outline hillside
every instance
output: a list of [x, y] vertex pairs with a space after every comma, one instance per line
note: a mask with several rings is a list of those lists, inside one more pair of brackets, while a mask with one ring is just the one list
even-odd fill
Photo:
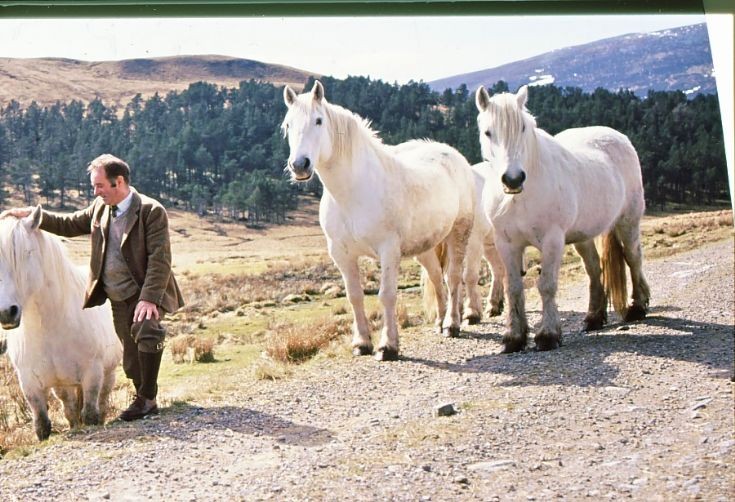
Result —
[[56, 58], [23, 59], [11, 58], [0, 58], [0, 106], [5, 106], [12, 98], [25, 106], [35, 100], [41, 106], [61, 101], [81, 100], [87, 102], [99, 97], [106, 105], [123, 105], [139, 92], [145, 98], [157, 93], [164, 95], [169, 91], [186, 89], [191, 82], [204, 81], [228, 87], [237, 87], [240, 81], [252, 79], [277, 85], [288, 84], [300, 89], [309, 76], [316, 74], [293, 68], [251, 60], [213, 55], [205, 55], [95, 62]]
[[634, 33], [552, 51], [527, 59], [492, 68], [429, 82], [432, 88], [439, 91], [449, 88], [455, 88], [464, 83], [472, 91], [480, 85], [490, 86], [500, 80], [507, 82], [512, 91], [524, 84], [535, 85], [553, 84], [559, 87], [573, 86], [590, 92], [599, 87], [615, 92], [621, 89], [628, 89], [639, 95], [645, 95], [649, 89], [663, 91], [681, 90], [691, 96], [701, 93], [716, 94], [714, 72], [706, 24], [702, 23], [668, 30], [646, 33]]

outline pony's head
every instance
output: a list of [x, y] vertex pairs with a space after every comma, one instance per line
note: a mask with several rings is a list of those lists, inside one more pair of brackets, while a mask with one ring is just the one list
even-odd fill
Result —
[[491, 97], [484, 87], [480, 86], [476, 93], [476, 105], [479, 112], [477, 119], [480, 136], [480, 141], [483, 158], [494, 165], [502, 174], [501, 179], [505, 193], [516, 194], [522, 191], [526, 175], [528, 154], [527, 150], [536, 125], [534, 118], [529, 114], [525, 107], [527, 101], [528, 91], [527, 86], [522, 86], [516, 94], [504, 93]]
[[26, 218], [18, 219], [8, 216], [0, 219], [0, 324], [3, 329], [13, 329], [19, 326], [21, 319], [23, 304], [35, 290], [44, 287], [43, 280], [36, 275], [42, 270], [42, 266], [37, 233], [41, 220], [42, 212], [39, 205]]
[[287, 166], [292, 178], [297, 181], [308, 181], [313, 175], [318, 166], [328, 160], [332, 155], [333, 145], [332, 130], [330, 122], [331, 116], [327, 108], [323, 85], [317, 80], [310, 92], [298, 95], [287, 85], [284, 89], [284, 100], [288, 110], [282, 124], [282, 129], [289, 142], [290, 153]]

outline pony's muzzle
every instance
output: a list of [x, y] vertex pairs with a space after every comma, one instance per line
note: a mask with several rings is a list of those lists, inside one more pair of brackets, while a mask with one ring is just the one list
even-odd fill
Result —
[[303, 156], [288, 164], [289, 168], [291, 171], [294, 179], [298, 181], [306, 181], [310, 179], [313, 173], [312, 164], [309, 158], [305, 156]]
[[0, 325], [4, 329], [13, 329], [18, 327], [20, 323], [21, 317], [21, 308], [16, 305], [12, 305], [8, 308], [0, 311]]
[[526, 178], [525, 172], [521, 170], [518, 176], [509, 176], [507, 172], [502, 175], [501, 180], [503, 184], [504, 192], [508, 194], [516, 194], [522, 192], [523, 188], [523, 184]]

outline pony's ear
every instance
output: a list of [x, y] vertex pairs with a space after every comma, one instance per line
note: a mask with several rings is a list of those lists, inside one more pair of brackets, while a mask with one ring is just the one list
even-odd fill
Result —
[[297, 95], [287, 84], [284, 88], [284, 93], [283, 95], [285, 104], [289, 107], [291, 107], [297, 99]]
[[518, 91], [516, 95], [517, 102], [519, 107], [522, 108], [524, 107], [527, 101], [528, 95], [528, 86], [524, 84]]
[[317, 103], [321, 103], [324, 98], [324, 88], [322, 84], [319, 80], [316, 80], [313, 87], [311, 92], [312, 96], [312, 100]]
[[478, 111], [482, 112], [486, 111], [490, 103], [490, 96], [487, 90], [482, 85], [477, 89], [475, 98], [476, 104]]
[[27, 217], [23, 218], [23, 223], [28, 230], [31, 231], [35, 230], [39, 227], [42, 220], [42, 209], [40, 205], [37, 205]]

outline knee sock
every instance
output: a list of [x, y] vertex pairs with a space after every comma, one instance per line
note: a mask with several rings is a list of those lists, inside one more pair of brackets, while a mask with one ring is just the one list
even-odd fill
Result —
[[155, 400], [157, 393], [157, 379], [160, 367], [162, 356], [162, 352], [154, 353], [143, 352], [139, 351], [138, 356], [140, 364], [141, 374], [141, 382], [138, 394], [150, 400]]

